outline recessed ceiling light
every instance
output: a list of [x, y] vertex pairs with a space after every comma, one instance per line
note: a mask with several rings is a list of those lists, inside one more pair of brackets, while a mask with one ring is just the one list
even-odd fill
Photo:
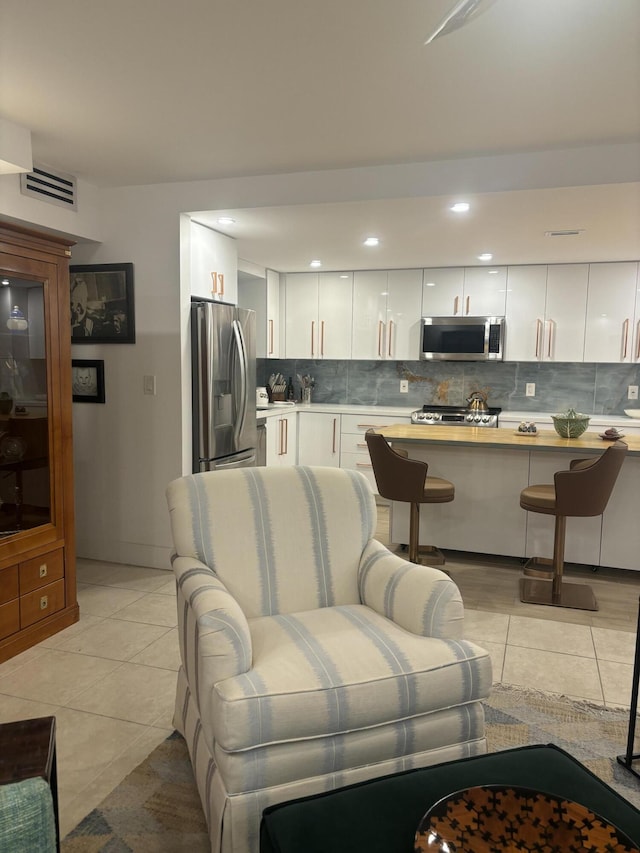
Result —
[[317, 268], [322, 266], [322, 262], [317, 259], [315, 259], [310, 262], [310, 267]]
[[10, 283], [11, 282], [7, 279], [3, 279], [1, 282], [2, 286], [8, 286]]
[[227, 217], [223, 216], [218, 218], [218, 223], [222, 225], [229, 225], [233, 224], [237, 221], [231, 217]]
[[349, 278], [348, 274], [341, 274], [339, 277], [342, 279], [347, 279]]
[[493, 257], [494, 256], [490, 253], [483, 253], [477, 256], [478, 260], [483, 261], [490, 261]]
[[427, 287], [432, 287], [436, 286], [435, 283], [436, 282], [427, 282], [425, 283]]
[[498, 270], [494, 269], [488, 271], [489, 274], [498, 274]]
[[367, 237], [364, 241], [364, 245], [369, 247], [378, 246], [380, 241], [379, 242], [379, 238], [378, 238], [374, 236], [369, 236], [371, 237]]
[[463, 202], [457, 202], [450, 207], [450, 210], [457, 213], [466, 212], [470, 209], [469, 203]]

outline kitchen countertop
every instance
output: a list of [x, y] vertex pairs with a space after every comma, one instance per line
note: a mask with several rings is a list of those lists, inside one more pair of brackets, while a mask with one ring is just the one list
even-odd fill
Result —
[[[390, 440], [405, 443], [427, 443], [437, 445], [449, 445], [456, 444], [460, 446], [518, 449], [541, 451], [603, 452], [611, 443], [601, 439], [597, 434], [586, 432], [580, 438], [568, 439], [562, 438], [553, 430], [540, 430], [534, 435], [515, 433], [514, 428], [484, 428], [449, 426], [433, 426], [414, 424], [394, 424], [375, 430]], [[628, 456], [640, 456], [640, 435], [630, 435], [623, 437], [629, 448]]]

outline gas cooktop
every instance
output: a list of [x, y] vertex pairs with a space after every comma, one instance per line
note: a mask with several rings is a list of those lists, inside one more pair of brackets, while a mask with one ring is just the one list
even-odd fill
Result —
[[420, 409], [413, 412], [411, 416], [411, 422], [415, 424], [452, 426], [491, 427], [497, 427], [501, 408], [489, 407], [483, 411], [470, 409], [463, 406], [450, 406], [427, 404]]

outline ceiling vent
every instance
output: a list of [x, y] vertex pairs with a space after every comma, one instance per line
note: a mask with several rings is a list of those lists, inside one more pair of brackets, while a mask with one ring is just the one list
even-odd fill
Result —
[[55, 171], [47, 167], [34, 165], [32, 172], [21, 174], [21, 194], [36, 198], [42, 201], [58, 205], [73, 210], [77, 209], [76, 188], [76, 178], [71, 175]]
[[552, 230], [544, 232], [545, 236], [550, 237], [559, 237], [578, 236], [584, 233], [584, 229], [568, 229], [566, 230]]

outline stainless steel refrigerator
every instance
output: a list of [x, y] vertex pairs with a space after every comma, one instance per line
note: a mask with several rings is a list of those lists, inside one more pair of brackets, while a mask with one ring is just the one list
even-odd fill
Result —
[[192, 370], [193, 412], [193, 472], [198, 472], [256, 465], [256, 409], [255, 312], [232, 305], [204, 300], [193, 300], [191, 307]]

